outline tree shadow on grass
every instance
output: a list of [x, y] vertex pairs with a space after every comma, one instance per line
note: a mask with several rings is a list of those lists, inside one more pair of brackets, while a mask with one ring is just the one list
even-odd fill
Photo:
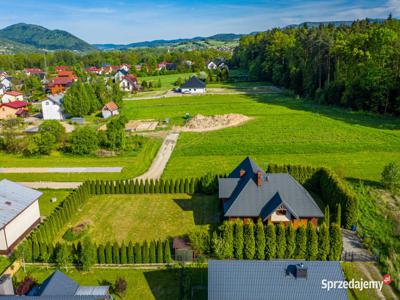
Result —
[[352, 111], [347, 109], [334, 106], [319, 104], [310, 100], [301, 99], [296, 101], [293, 97], [282, 94], [254, 94], [248, 93], [246, 95], [260, 103], [272, 104], [284, 106], [290, 109], [310, 112], [323, 115], [324, 116], [353, 125], [359, 125], [378, 129], [399, 130], [400, 128], [400, 119], [389, 115], [380, 115], [362, 111]]
[[144, 272], [144, 275], [155, 299], [159, 300], [168, 299], [193, 299], [198, 300], [203, 299], [207, 299], [207, 279], [208, 273], [207, 268], [199, 268], [192, 267], [188, 268], [174, 268], [159, 270]]
[[209, 224], [213, 225], [218, 223], [221, 219], [221, 213], [220, 202], [216, 195], [211, 195], [195, 194], [189, 199], [174, 199], [175, 203], [179, 205], [182, 210], [187, 211], [193, 211], [194, 221], [196, 225], [205, 225]]

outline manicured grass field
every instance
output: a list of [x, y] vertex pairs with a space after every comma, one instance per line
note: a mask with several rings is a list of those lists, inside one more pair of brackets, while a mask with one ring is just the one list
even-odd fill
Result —
[[[179, 269], [174, 269], [168, 270], [164, 269], [154, 270], [136, 270], [130, 269], [116, 268], [114, 269], [93, 269], [88, 272], [80, 272], [74, 269], [67, 272], [63, 271], [70, 277], [75, 280], [81, 285], [113, 285], [118, 277], [123, 277], [127, 282], [127, 288], [126, 295], [123, 299], [127, 300], [140, 299], [155, 299], [159, 300], [166, 299], [179, 299]], [[42, 282], [56, 269], [49, 268], [31, 267], [28, 266], [25, 274], [22, 270], [17, 273], [17, 280], [21, 281], [27, 273], [28, 274], [38, 280], [38, 284]], [[121, 299], [119, 296], [115, 299]]]
[[125, 102], [124, 111], [130, 119], [153, 118], [165, 119], [170, 118], [172, 124], [183, 124], [186, 111], [192, 116], [199, 113], [206, 115], [233, 113], [241, 113], [255, 118], [240, 126], [207, 133], [181, 133], [178, 143], [164, 173], [163, 177], [200, 176], [210, 171], [220, 173], [228, 172], [247, 155], [252, 156], [261, 166], [266, 167], [267, 163], [301, 164], [330, 167], [344, 176], [372, 180], [379, 180], [383, 166], [393, 160], [400, 160], [400, 120], [386, 116], [378, 116], [357, 112], [351, 112], [337, 108], [317, 105], [309, 101], [296, 100], [291, 97], [277, 94], [264, 94], [260, 95], [214, 95]]
[[[59, 189], [60, 190], [41, 189], [40, 191], [44, 194], [39, 198], [39, 202], [40, 212], [41, 216], [49, 216], [56, 207], [60, 205], [68, 194], [72, 191], [71, 190], [67, 190]], [[51, 202], [52, 197], [53, 198], [57, 198], [57, 202]]]
[[162, 142], [162, 139], [148, 139], [138, 151], [132, 151], [131, 153], [113, 157], [79, 156], [60, 153], [56, 152], [49, 156], [31, 157], [26, 157], [22, 155], [0, 153], [0, 166], [3, 167], [123, 167], [122, 172], [118, 173], [45, 173], [21, 174], [9, 173], [11, 174], [0, 173], [0, 179], [6, 178], [10, 180], [19, 181], [83, 181], [89, 179], [100, 179], [107, 180], [132, 178], [145, 172], [150, 166]]
[[[164, 239], [187, 234], [197, 226], [208, 226], [219, 221], [219, 200], [214, 196], [209, 196], [197, 195], [191, 196], [184, 194], [151, 194], [129, 195], [97, 195], [90, 198], [80, 210], [72, 221], [70, 225], [75, 226], [84, 222], [89, 222], [89, 228], [86, 234], [95, 242], [107, 242], [138, 241]], [[59, 233], [62, 236], [64, 232]]]
[[183, 81], [185, 78], [187, 79], [192, 75], [195, 73], [182, 73], [180, 74], [172, 74], [156, 76], [140, 77], [138, 77], [139, 82], [140, 84], [143, 80], [148, 81], [153, 81], [153, 84], [157, 84], [157, 83], [160, 78], [162, 84], [161, 88], [155, 88], [153, 89], [160, 90], [169, 90], [175, 87], [176, 87], [174, 83], [176, 82], [179, 77], [181, 77]]

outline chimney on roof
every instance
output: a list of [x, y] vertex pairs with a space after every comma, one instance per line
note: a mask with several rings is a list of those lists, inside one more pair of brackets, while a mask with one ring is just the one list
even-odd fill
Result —
[[305, 264], [301, 263], [297, 265], [296, 266], [296, 279], [302, 278], [307, 279], [307, 277], [308, 269], [303, 265]]
[[260, 187], [262, 184], [262, 174], [259, 170], [257, 173], [257, 185]]
[[246, 173], [244, 169], [241, 169], [240, 172], [240, 177], [243, 177], [245, 174]]

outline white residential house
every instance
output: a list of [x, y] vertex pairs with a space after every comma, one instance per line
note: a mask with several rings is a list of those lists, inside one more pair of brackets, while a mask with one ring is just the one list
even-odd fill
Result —
[[218, 67], [217, 64], [212, 61], [207, 64], [207, 69], [212, 70], [218, 69], [216, 68]]
[[0, 96], [4, 95], [4, 94], [6, 91], [6, 87], [2, 84], [0, 82]]
[[0, 76], [0, 84], [1, 84], [7, 89], [5, 90], [10, 90], [12, 87], [12, 78], [7, 76]]
[[0, 254], [6, 255], [10, 253], [15, 247], [40, 221], [40, 213], [38, 200], [43, 193], [6, 179], [0, 180]]
[[120, 69], [122, 69], [126, 71], [127, 72], [129, 72], [130, 68], [131, 67], [127, 64], [122, 64], [120, 67]]
[[64, 120], [64, 117], [62, 109], [63, 94], [57, 94], [55, 95], [48, 95], [47, 99], [43, 101], [42, 102], [42, 116], [44, 120]]
[[120, 82], [119, 84], [120, 88], [121, 91], [130, 92], [132, 92], [138, 89], [138, 85], [137, 78], [134, 76], [129, 74], [125, 76], [124, 76]]
[[205, 94], [206, 92], [206, 84], [195, 76], [193, 76], [183, 84], [180, 88], [181, 93], [186, 94]]
[[24, 99], [23, 94], [17, 91], [5, 91], [1, 99], [1, 103], [8, 103], [16, 101], [23, 101]]
[[102, 109], [102, 117], [105, 119], [109, 118], [116, 115], [119, 115], [118, 107], [116, 103], [114, 102], [110, 102], [106, 104], [105, 104], [103, 108]]
[[114, 76], [114, 80], [115, 82], [120, 81], [122, 81], [123, 77], [124, 77], [129, 74], [128, 73], [128, 72], [123, 69], [119, 69]]

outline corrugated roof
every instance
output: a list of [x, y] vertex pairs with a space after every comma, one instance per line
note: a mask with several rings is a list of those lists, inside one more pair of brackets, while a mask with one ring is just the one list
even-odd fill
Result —
[[[301, 299], [334, 300], [347, 300], [348, 298], [346, 289], [332, 289], [329, 291], [322, 289], [322, 279], [337, 281], [345, 280], [339, 261], [301, 261], [297, 260], [269, 261], [220, 261], [210, 260], [208, 263], [208, 300], [264, 299], [285, 300]], [[307, 278], [297, 278], [290, 273], [285, 272], [288, 267], [292, 268], [303, 262], [305, 268], [307, 268]]]
[[1, 228], [6, 225], [41, 196], [42, 192], [32, 189], [6, 179], [0, 180], [0, 224]]
[[79, 286], [76, 292], [75, 293], [76, 296], [104, 296], [108, 294], [109, 286]]
[[[297, 218], [306, 217], [323, 217], [323, 213], [305, 188], [296, 181], [290, 174], [284, 173], [266, 173], [260, 168], [248, 157], [238, 165], [227, 179], [219, 179], [219, 192], [220, 198], [230, 198], [224, 204], [224, 215], [227, 217], [256, 217], [260, 216], [266, 218], [276, 209], [278, 204], [284, 204], [289, 211]], [[257, 173], [261, 173], [262, 182], [260, 187], [257, 183]], [[240, 173], [243, 169], [244, 175], [240, 178]], [[223, 196], [230, 195], [226, 197], [220, 197]]]

